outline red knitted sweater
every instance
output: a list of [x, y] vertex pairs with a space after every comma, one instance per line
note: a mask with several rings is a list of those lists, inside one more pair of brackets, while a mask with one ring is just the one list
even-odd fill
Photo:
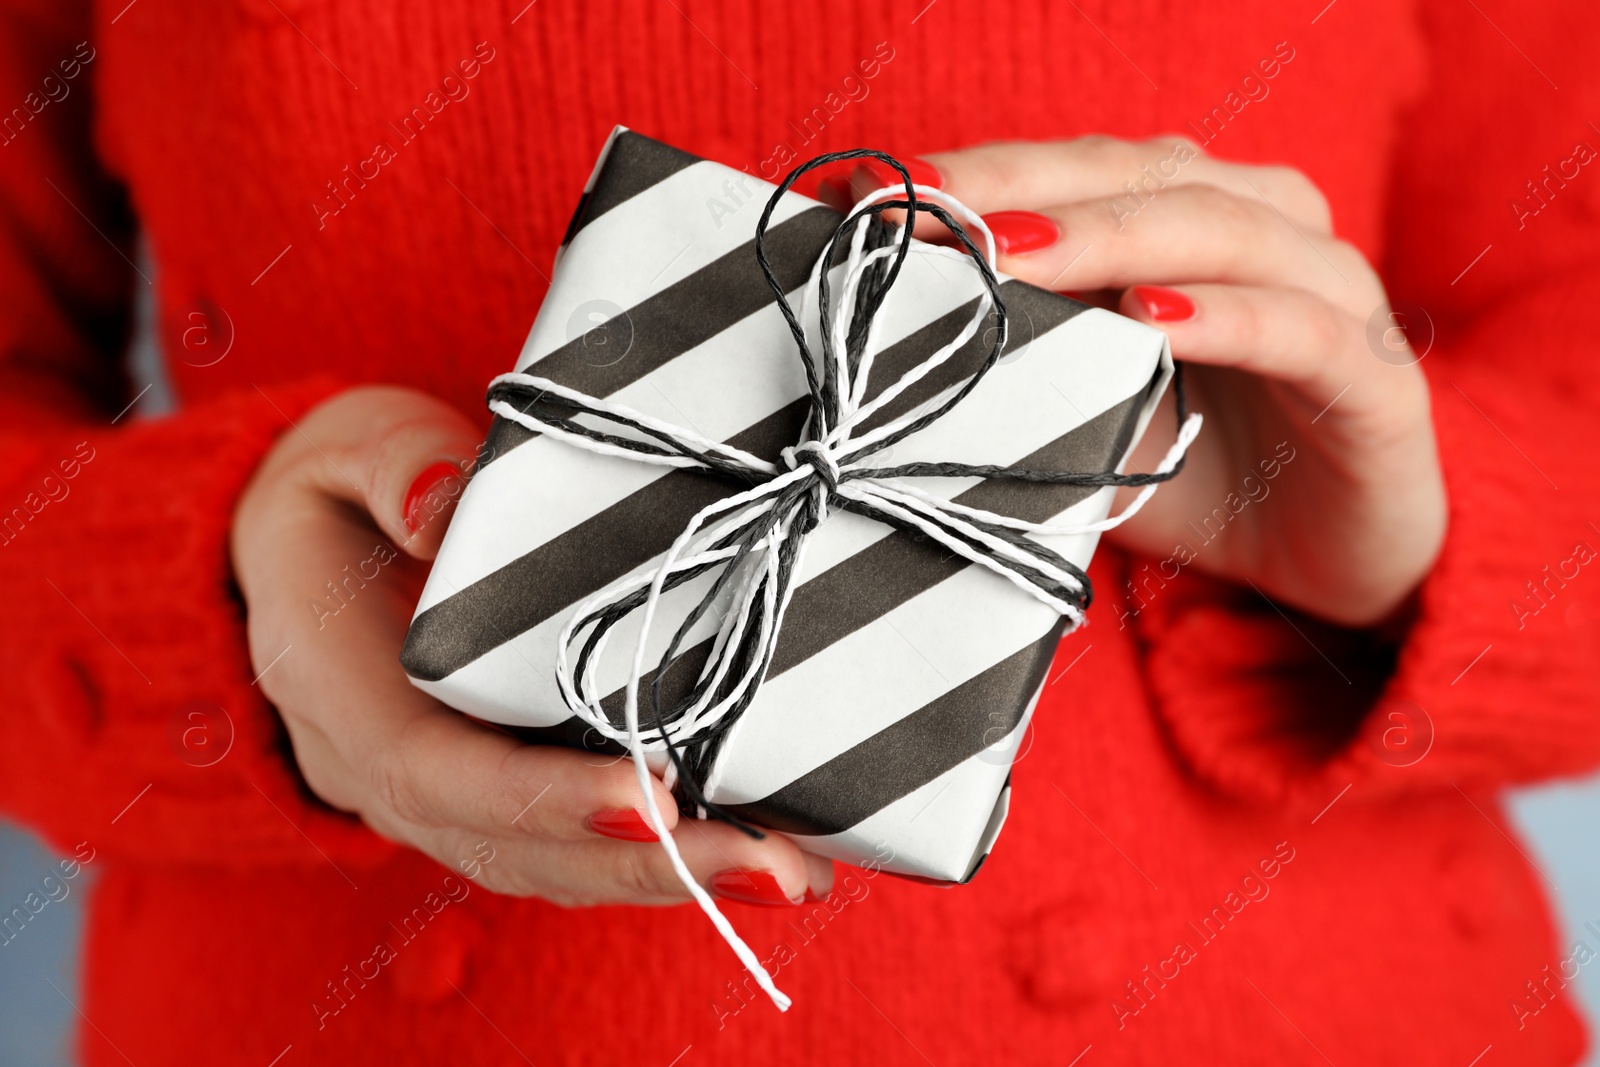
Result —
[[[886, 0], [762, 6], [750, 0], [346, 0], [2, 0], [0, 55], [0, 686], [5, 687], [0, 803], [95, 871], [80, 1048], [90, 1064], [553, 1063], [1443, 1063], [1570, 1064], [1586, 1041], [1560, 982], [1573, 948], [1557, 943], [1537, 876], [1507, 832], [1496, 789], [1600, 763], [1600, 575], [1596, 571], [1600, 174], [1589, 163], [1600, 140], [1600, 16], [1583, 3], [1177, 0]], [[391, 380], [433, 391], [479, 416], [485, 380], [509, 367], [539, 304], [550, 259], [603, 137], [616, 122], [735, 166], [865, 144], [911, 154], [993, 138], [1186, 132], [1221, 157], [1300, 166], [1330, 195], [1338, 228], [1382, 265], [1393, 296], [1424, 308], [1437, 336], [1426, 358], [1452, 505], [1447, 545], [1400, 646], [1277, 612], [1251, 593], [1103, 550], [1091, 626], [1067, 644], [1015, 779], [1012, 821], [979, 879], [953, 891], [852, 874], [831, 905], [792, 915], [732, 906], [750, 943], [777, 960], [796, 1009], [783, 1016], [746, 990], [736, 961], [693, 909], [571, 911], [444, 886], [444, 870], [319, 804], [300, 783], [279, 723], [253, 686], [225, 544], [233, 500], [276, 434], [341, 383]], [[118, 371], [135, 295], [151, 285], [180, 404], [171, 418], [115, 417], [146, 385]], [[205, 768], [179, 760], [168, 729], [192, 700], [226, 709], [236, 732], [227, 756]], [[136, 218], [156, 267], [134, 267]], [[379, 942], [394, 957], [366, 980]]]

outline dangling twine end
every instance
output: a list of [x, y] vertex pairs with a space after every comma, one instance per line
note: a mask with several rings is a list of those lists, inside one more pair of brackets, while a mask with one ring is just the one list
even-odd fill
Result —
[[[747, 944], [734, 930], [706, 890], [698, 884], [687, 867], [657, 803], [650, 781], [650, 774], [643, 746], [639, 740], [637, 697], [643, 645], [643, 641], [636, 656], [633, 675], [630, 680], [625, 714], [630, 740], [629, 745], [638, 783], [644, 800], [648, 821], [679, 880], [748, 971], [781, 1011], [787, 1011], [792, 1002], [789, 997], [776, 987], [770, 974]], [[647, 607], [644, 632], [648, 632], [651, 603]], [[651, 593], [659, 594], [659, 579]]]
[[[792, 1004], [791, 999], [776, 986], [770, 974], [746, 943], [736, 932], [706, 891], [691, 880], [685, 880], [684, 885], [688, 888], [703, 911], [722, 935], [746, 969], [779, 1010], [786, 1012]], [[669, 836], [661, 842], [675, 859], [678, 852]]]
[[[681, 883], [710, 920], [741, 962], [780, 1011], [787, 1011], [793, 1001], [778, 988], [769, 973], [743, 939], [739, 937], [707, 891], [694, 880], [683, 861], [674, 839], [666, 830], [665, 823], [651, 793], [646, 785], [645, 801], [650, 823], [657, 833], [659, 841]], [[636, 760], [636, 768], [643, 768], [642, 760]], [[642, 750], [636, 747], [636, 752], [642, 756]]]

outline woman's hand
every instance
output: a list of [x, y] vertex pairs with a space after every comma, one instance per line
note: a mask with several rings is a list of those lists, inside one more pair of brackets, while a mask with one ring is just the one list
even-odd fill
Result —
[[[248, 639], [262, 689], [281, 712], [306, 783], [331, 806], [357, 814], [380, 835], [417, 848], [450, 867], [482, 857], [479, 842], [491, 843], [495, 862], [480, 867], [482, 883], [495, 891], [541, 897], [565, 905], [606, 903], [669, 904], [689, 899], [642, 816], [643, 803], [631, 761], [560, 748], [526, 745], [449, 709], [412, 687], [398, 662], [401, 643], [420, 588], [421, 560], [432, 559], [480, 435], [461, 414], [422, 393], [390, 386], [346, 391], [315, 409], [269, 453], [238, 505], [231, 538], [234, 566], [248, 606]], [[716, 896], [781, 905], [831, 888], [832, 865], [773, 833], [757, 842], [725, 824], [678, 819], [675, 802], [656, 781], [658, 804], [691, 871]]]
[[[1135, 551], [1253, 584], [1263, 593], [1342, 625], [1379, 623], [1398, 609], [1429, 570], [1439, 552], [1446, 526], [1446, 500], [1433, 437], [1428, 389], [1400, 330], [1381, 330], [1383, 359], [1368, 338], [1369, 321], [1390, 325], [1383, 284], [1358, 250], [1333, 236], [1328, 203], [1308, 179], [1289, 168], [1235, 165], [1209, 159], [1182, 137], [1164, 137], [1140, 143], [1092, 137], [1067, 142], [994, 144], [927, 157], [945, 190], [987, 218], [1001, 247], [999, 269], [1023, 280], [1058, 291], [1120, 290], [1120, 312], [1167, 332], [1176, 358], [1186, 362], [1190, 405], [1207, 417], [1183, 475], [1162, 488], [1138, 516], [1107, 536]], [[1151, 470], [1171, 441], [1171, 397], [1130, 460], [1128, 470]], [[885, 168], [859, 169], [850, 181], [856, 196], [900, 179]]]

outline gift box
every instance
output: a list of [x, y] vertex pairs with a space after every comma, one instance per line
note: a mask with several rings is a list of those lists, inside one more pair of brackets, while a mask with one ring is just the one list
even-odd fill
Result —
[[[788, 835], [807, 851], [939, 882], [967, 881], [987, 855], [1007, 814], [1010, 768], [1042, 691], [1061, 633], [1073, 620], [933, 536], [837, 507], [810, 531], [758, 690], [720, 739], [704, 798], [735, 818]], [[814, 399], [792, 333], [755, 258], [755, 233], [774, 186], [619, 127], [606, 144], [571, 224], [516, 369], [792, 470]], [[539, 740], [624, 752], [618, 740], [577, 715], [561, 678], [564, 633], [582, 606], [608, 587], [639, 589], [698, 512], [750, 486], [697, 469], [643, 464], [624, 454], [599, 454], [509, 417], [497, 416], [431, 571], [401, 656], [414, 684], [450, 706]], [[1075, 472], [1119, 472], [1175, 372], [1164, 334], [1106, 311], [1000, 276], [993, 280], [1005, 307], [1004, 352], [978, 385], [943, 416], [866, 460], [885, 469], [937, 462]], [[865, 402], [956, 341], [953, 355], [907, 386], [863, 425], [867, 428], [932, 409], [984, 364], [1002, 327], [993, 311], [972, 331], [988, 283], [977, 273], [913, 241], [896, 283], [871, 322], [872, 371]], [[1079, 530], [1107, 517], [1115, 487], [964, 476], [918, 478], [922, 493], [963, 508]], [[791, 191], [773, 203], [764, 239], [771, 275], [796, 305], [843, 216]], [[640, 623], [636, 613], [617, 622], [607, 651], [585, 665], [609, 722], [621, 724]], [[727, 620], [724, 597], [682, 635], [675, 669], [661, 684], [669, 705], [705, 678]], [[662, 592], [646, 658], [653, 665], [714, 580], [709, 573]], [[1099, 533], [1032, 536], [1075, 567], [1087, 567]], [[546, 388], [544, 395], [574, 427], [595, 422]], [[872, 242], [895, 229], [874, 221]]]

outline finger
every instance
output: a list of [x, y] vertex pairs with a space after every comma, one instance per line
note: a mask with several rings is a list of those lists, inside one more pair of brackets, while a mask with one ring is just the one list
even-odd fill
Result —
[[[1304, 174], [1290, 167], [1235, 164], [1211, 158], [1187, 137], [1169, 134], [1138, 142], [1102, 136], [1043, 142], [996, 142], [951, 152], [931, 154], [917, 161], [928, 169], [913, 171], [914, 180], [939, 187], [982, 214], [999, 211], [1035, 210], [1044, 205], [1103, 198], [1119, 198], [1125, 211], [1137, 212], [1170, 187], [1206, 183], [1243, 197], [1264, 197], [1275, 203], [1301, 228], [1325, 235], [1331, 233], [1331, 214], [1326, 198]], [[855, 200], [875, 189], [899, 183], [899, 176], [882, 164], [860, 165], [849, 179]]]
[[1323, 233], [1331, 232], [1331, 217], [1325, 197], [1302, 173], [1287, 167], [1242, 165], [1213, 159], [1187, 137], [1167, 134], [1139, 142], [1095, 135], [1066, 141], [993, 143], [927, 157], [944, 179], [943, 188], [980, 212], [1021, 209], [1105, 197], [1123, 197], [1131, 206], [1150, 200], [1169, 187], [1208, 183], [1244, 198], [1263, 194], [1280, 204], [1285, 213], [1303, 227]]
[[[539, 841], [522, 838], [492, 838], [495, 860], [483, 865], [485, 884], [496, 891], [520, 895], [535, 895], [569, 906], [604, 904], [671, 905], [692, 899], [665, 851], [656, 843]], [[790, 840], [771, 832], [758, 841], [722, 823], [685, 819], [672, 835], [693, 881], [721, 900], [781, 907], [802, 903], [809, 892], [818, 897], [831, 888], [831, 872], [811, 883], [812, 863]], [[413, 834], [422, 849], [445, 863], [462, 854], [475, 842], [472, 833], [419, 827]]]
[[1319, 298], [1298, 289], [1199, 284], [1176, 287], [1136, 286], [1123, 295], [1120, 312], [1166, 332], [1176, 358], [1193, 363], [1227, 367], [1294, 385], [1303, 414], [1309, 421], [1352, 385], [1381, 381], [1383, 389], [1362, 389], [1363, 403], [1378, 395], [1396, 399], [1424, 386], [1418, 373], [1385, 374], [1390, 370], [1412, 371], [1376, 360], [1363, 344], [1365, 324]]
[[412, 556], [429, 560], [436, 554], [451, 512], [472, 467], [481, 433], [459, 411], [437, 399], [411, 389], [368, 386], [341, 399], [340, 417], [332, 426], [319, 425], [314, 457], [308, 457], [306, 468], [314, 485], [329, 495], [365, 508], [386, 534]]
[[[518, 835], [559, 841], [654, 840], [633, 762], [555, 746], [528, 745], [440, 708], [430, 700], [431, 707], [400, 725], [370, 758], [372, 786], [380, 802], [399, 818], [415, 825], [464, 828], [487, 834]], [[652, 776], [650, 782], [656, 803], [669, 829], [677, 824], [676, 804], [660, 781]]]
[[808, 887], [810, 895], [819, 899], [826, 898], [831, 892], [835, 881], [836, 871], [834, 860], [808, 852], [802, 854], [807, 866]]
[[1343, 242], [1298, 228], [1273, 206], [1258, 199], [1246, 200], [1208, 184], [1172, 188], [1138, 215], [1122, 215], [1110, 200], [1099, 199], [1052, 206], [1031, 214], [1054, 229], [1023, 252], [1001, 253], [999, 269], [1025, 281], [1058, 291], [1125, 287], [1141, 283], [1170, 284], [1213, 282], [1263, 286], [1293, 286], [1313, 292], [1345, 308], [1369, 310], [1382, 302], [1382, 288], [1360, 252]]
[[[716, 821], [691, 819], [683, 821], [673, 836], [683, 858], [696, 881], [720, 899], [771, 906], [802, 902], [809, 889], [816, 889], [807, 855], [785, 836], [769, 831], [758, 841], [735, 828]], [[831, 877], [825, 883], [831, 888]]]

